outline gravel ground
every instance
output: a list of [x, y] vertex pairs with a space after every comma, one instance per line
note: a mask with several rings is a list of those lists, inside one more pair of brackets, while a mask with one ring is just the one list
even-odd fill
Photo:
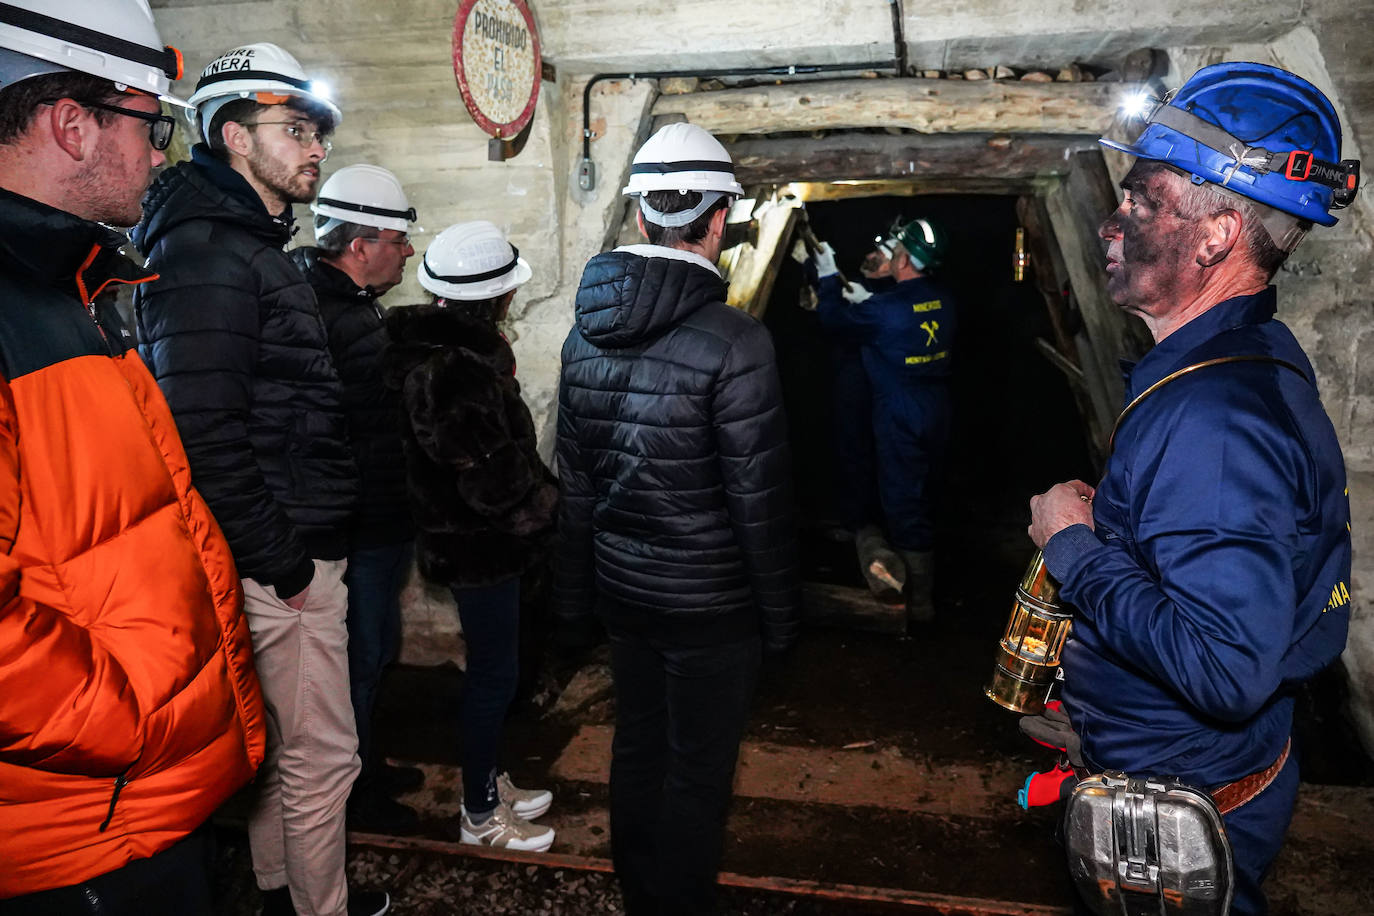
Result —
[[[609, 874], [418, 853], [356, 849], [350, 850], [348, 867], [351, 886], [363, 888], [384, 888], [391, 894], [394, 916], [460, 916], [465, 913], [498, 916], [603, 916], [624, 913], [613, 877]], [[851, 903], [828, 902], [723, 888], [719, 916], [858, 916], [896, 912], [893, 908], [861, 907]], [[260, 899], [253, 880], [245, 836], [237, 831], [221, 830], [216, 875], [222, 916], [257, 916]]]

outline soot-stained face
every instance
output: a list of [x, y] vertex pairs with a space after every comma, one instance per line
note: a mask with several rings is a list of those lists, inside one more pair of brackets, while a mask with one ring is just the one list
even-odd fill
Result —
[[1177, 206], [1188, 180], [1155, 162], [1139, 161], [1120, 183], [1126, 194], [1121, 204], [1099, 227], [1099, 234], [1107, 243], [1108, 290], [1114, 302], [1129, 311], [1144, 315], [1157, 316], [1185, 298], [1187, 284], [1196, 271], [1195, 243], [1197, 227], [1179, 214]]

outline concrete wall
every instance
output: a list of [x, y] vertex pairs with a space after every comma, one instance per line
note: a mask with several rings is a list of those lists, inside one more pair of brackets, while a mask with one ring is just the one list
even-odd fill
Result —
[[[418, 250], [442, 227], [461, 219], [490, 218], [509, 233], [536, 272], [515, 303], [519, 376], [548, 452], [560, 345], [572, 321], [571, 304], [582, 265], [620, 225], [624, 168], [643, 131], [655, 88], [645, 81], [601, 83], [593, 93], [593, 155], [600, 174], [591, 194], [577, 188], [582, 86], [591, 73], [807, 63], [865, 62], [893, 57], [890, 5], [882, 0], [814, 0], [808, 2], [711, 0], [646, 7], [605, 0], [533, 0], [547, 59], [559, 69], [557, 83], [545, 83], [527, 148], [505, 164], [486, 161], [486, 139], [464, 111], [452, 76], [450, 38], [455, 2], [396, 0], [386, 4], [347, 0], [152, 0], [165, 39], [183, 48], [191, 75], [219, 51], [250, 41], [273, 40], [297, 55], [310, 73], [331, 80], [345, 117], [326, 171], [355, 162], [375, 162], [394, 170], [406, 185], [424, 228], [413, 233]], [[1058, 67], [1077, 62], [1113, 67], [1127, 51], [1144, 46], [1169, 48], [1174, 86], [1201, 64], [1222, 59], [1256, 59], [1290, 67], [1326, 89], [1341, 111], [1351, 149], [1374, 128], [1374, 47], [1356, 36], [1367, 11], [1362, 0], [1311, 0], [1300, 7], [1274, 0], [1246, 4], [1060, 0], [907, 3], [903, 23], [912, 66], [955, 70], [973, 66]], [[1279, 278], [1282, 316], [1296, 331], [1316, 364], [1328, 409], [1345, 446], [1350, 475], [1355, 538], [1354, 621], [1346, 660], [1367, 745], [1374, 750], [1374, 451], [1374, 314], [1370, 308], [1372, 212], [1367, 196], [1332, 230], [1314, 232]], [[443, 593], [414, 583], [408, 593], [406, 658], [420, 662], [454, 656], [456, 623]], [[387, 297], [393, 305], [423, 298], [412, 277]]]

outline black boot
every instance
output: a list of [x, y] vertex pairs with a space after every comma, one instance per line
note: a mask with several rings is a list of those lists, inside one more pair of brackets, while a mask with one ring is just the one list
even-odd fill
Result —
[[894, 552], [877, 526], [862, 527], [855, 535], [855, 544], [861, 572], [870, 590], [879, 601], [892, 605], [901, 603], [907, 575], [902, 559]]
[[907, 570], [907, 611], [908, 627], [929, 623], [935, 619], [935, 607], [933, 601], [934, 554], [929, 551], [904, 551], [900, 553]]

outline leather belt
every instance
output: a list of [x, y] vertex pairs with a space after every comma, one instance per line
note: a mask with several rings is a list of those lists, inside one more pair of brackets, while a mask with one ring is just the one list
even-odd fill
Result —
[[1213, 790], [1209, 793], [1223, 816], [1252, 800], [1272, 784], [1286, 763], [1291, 749], [1291, 736], [1275, 762], [1264, 770], [1252, 774]]

